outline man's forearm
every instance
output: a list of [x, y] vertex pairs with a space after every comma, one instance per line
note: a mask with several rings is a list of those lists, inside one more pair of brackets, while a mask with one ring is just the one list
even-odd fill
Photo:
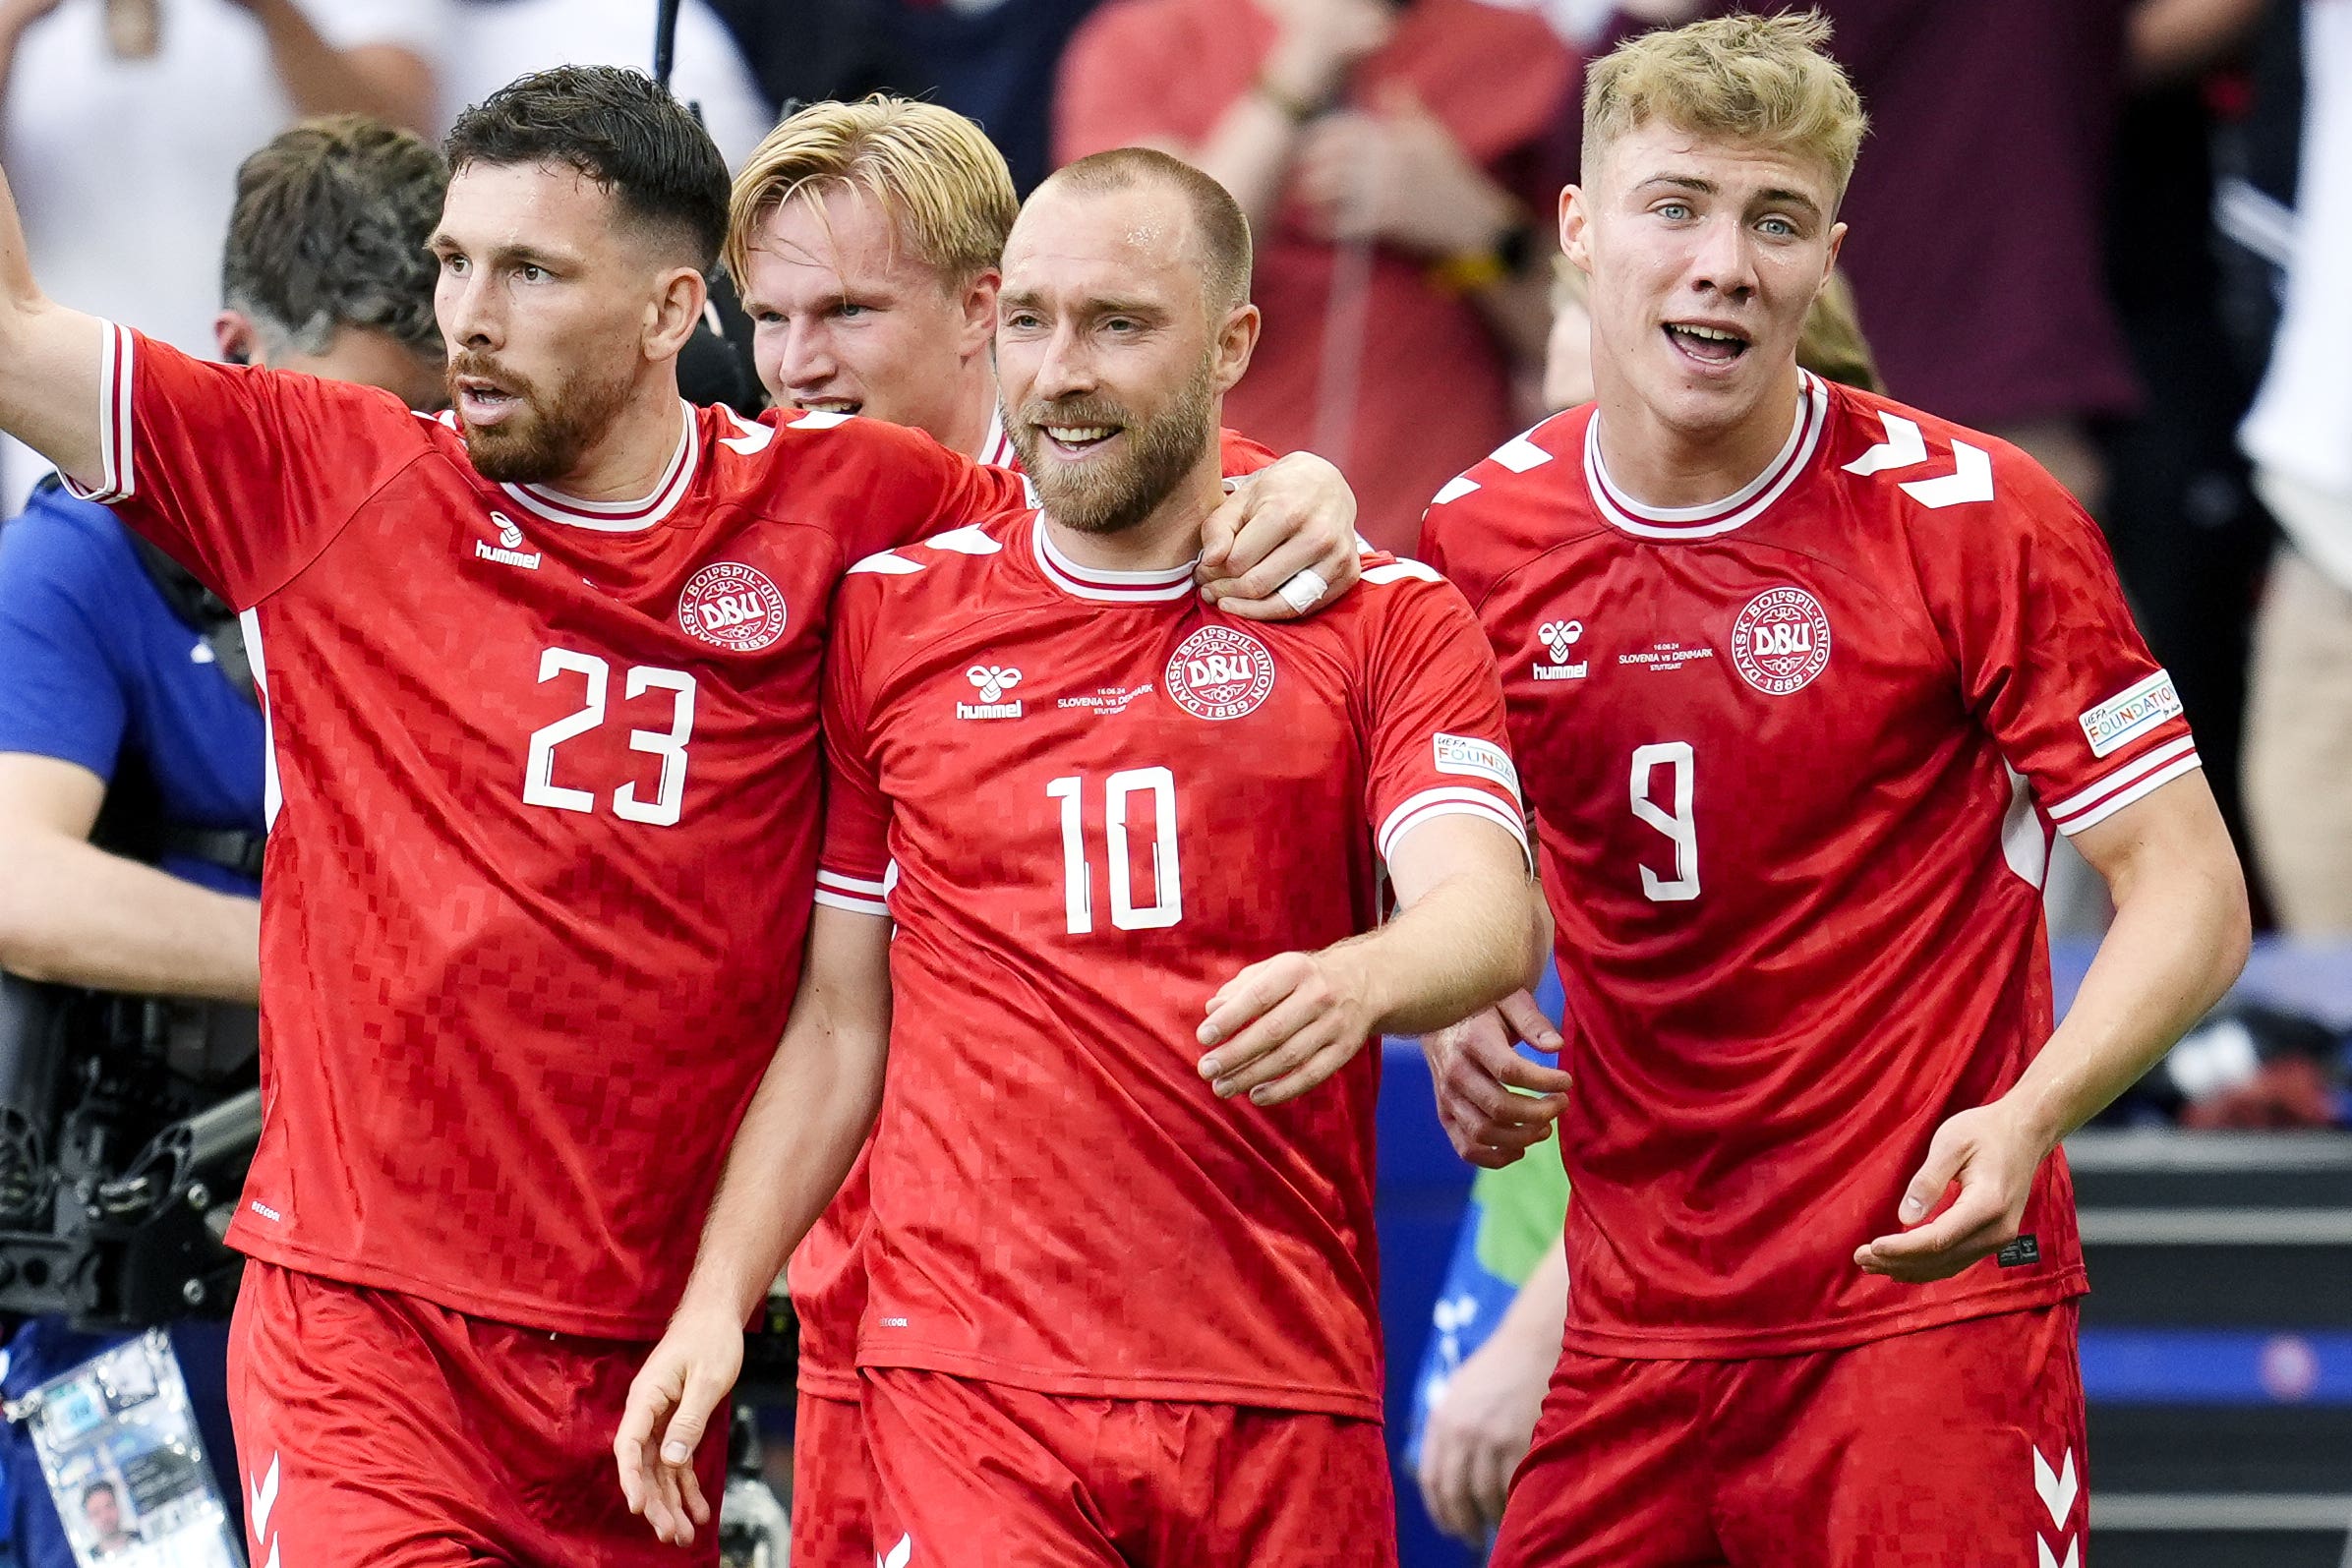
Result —
[[212, 891], [60, 834], [20, 832], [0, 840], [0, 854], [12, 867], [0, 891], [0, 966], [29, 979], [139, 994], [184, 996], [253, 1005], [259, 993], [259, 901]]
[[1535, 981], [1537, 909], [1535, 887], [1521, 866], [1500, 874], [1484, 866], [1456, 871], [1435, 884], [1377, 931], [1350, 939], [1331, 950], [1361, 970], [1376, 1013], [1376, 1028], [1383, 1034], [1425, 1034], [1450, 1025]]
[[[850, 1170], [879, 1109], [887, 1045], [888, 1014], [814, 977], [805, 979], [780, 1045], [734, 1139], [677, 1315], [713, 1309], [739, 1323], [764, 1298], [791, 1252], [828, 1205]], [[887, 942], [887, 924], [863, 915], [839, 916], [879, 925]]]
[[98, 404], [101, 329], [97, 319], [59, 308], [43, 297], [32, 270], [25, 233], [4, 169], [0, 169], [0, 429], [24, 441], [72, 476], [86, 481], [100, 480], [103, 457]]
[[[323, 38], [293, 0], [251, 0], [252, 10], [265, 30], [274, 70], [300, 113], [309, 116], [353, 112], [369, 114], [425, 135], [434, 129], [431, 73], [404, 50], [387, 47], [340, 50]], [[359, 62], [373, 56], [382, 68], [370, 71]]]
[[2134, 844], [2084, 847], [2108, 878], [2117, 912], [2068, 1015], [2007, 1098], [2052, 1147], [2138, 1080], [2226, 991], [2244, 966], [2250, 941], [2243, 877], [2201, 778], [2192, 774], [2133, 809], [2155, 806], [2171, 791], [2193, 785], [2205, 809], [2179, 833]]

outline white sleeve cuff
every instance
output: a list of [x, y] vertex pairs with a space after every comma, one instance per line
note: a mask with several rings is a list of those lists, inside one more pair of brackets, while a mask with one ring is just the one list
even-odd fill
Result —
[[2202, 766], [2192, 736], [2182, 735], [2114, 771], [2095, 784], [2049, 808], [2049, 817], [2059, 832], [2070, 837], [2096, 824], [2175, 779]]
[[1411, 830], [1433, 819], [1451, 815], [1471, 815], [1490, 820], [1509, 833], [1520, 846], [1532, 876], [1536, 864], [1523, 820], [1499, 794], [1465, 786], [1441, 786], [1421, 791], [1398, 805], [1382, 822], [1375, 840], [1383, 862], [1393, 860], [1394, 848]]
[[99, 392], [100, 482], [95, 488], [86, 488], [69, 475], [60, 474], [67, 492], [81, 499], [107, 504], [131, 498], [136, 494], [132, 410], [135, 341], [129, 330], [111, 322], [103, 322]]

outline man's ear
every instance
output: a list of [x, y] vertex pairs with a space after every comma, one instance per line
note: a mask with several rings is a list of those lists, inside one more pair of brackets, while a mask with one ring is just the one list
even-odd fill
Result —
[[216, 317], [213, 325], [216, 344], [222, 362], [235, 365], [262, 364], [261, 336], [249, 317], [239, 311], [224, 308]]
[[992, 267], [976, 275], [964, 289], [960, 303], [962, 317], [958, 346], [958, 358], [965, 360], [989, 349], [993, 343], [1002, 273]]
[[646, 315], [643, 348], [647, 358], [657, 361], [676, 358], [703, 319], [709, 289], [700, 271], [690, 267], [676, 267], [663, 274]]
[[1244, 304], [1228, 314], [1218, 331], [1214, 373], [1216, 388], [1220, 394], [1229, 391], [1242, 377], [1248, 367], [1262, 328], [1262, 314], [1254, 304]]
[[1562, 188], [1558, 207], [1558, 227], [1561, 252], [1571, 263], [1589, 275], [1592, 269], [1589, 242], [1590, 209], [1585, 194], [1579, 186], [1571, 184]]

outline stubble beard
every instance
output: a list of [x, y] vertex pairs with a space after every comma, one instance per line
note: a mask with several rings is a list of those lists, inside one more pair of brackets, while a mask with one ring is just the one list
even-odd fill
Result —
[[[1098, 536], [1115, 535], [1140, 525], [1165, 502], [1200, 459], [1208, 442], [1214, 391], [1211, 367], [1205, 363], [1164, 411], [1140, 425], [1126, 408], [1105, 398], [1081, 398], [1058, 402], [1031, 400], [1015, 415], [1008, 410], [1005, 421], [1023, 465], [1051, 519], [1078, 532]], [[1113, 425], [1125, 431], [1126, 450], [1113, 458], [1072, 465], [1049, 454], [1039, 425], [1071, 426]]]
[[471, 463], [483, 477], [498, 483], [550, 484], [577, 471], [586, 455], [612, 428], [627, 401], [628, 387], [623, 378], [597, 379], [587, 373], [576, 375], [552, 395], [484, 357], [461, 355], [450, 363], [446, 376], [452, 407], [461, 410], [456, 383], [462, 375], [492, 378], [510, 391], [521, 405], [518, 412], [497, 426], [475, 427], [458, 414], [458, 424]]

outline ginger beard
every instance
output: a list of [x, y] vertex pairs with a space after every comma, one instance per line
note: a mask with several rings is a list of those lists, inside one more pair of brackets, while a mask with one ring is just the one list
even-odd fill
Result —
[[[482, 353], [464, 350], [451, 356], [444, 378], [471, 463], [485, 478], [501, 483], [551, 483], [577, 469], [588, 452], [607, 433], [627, 402], [630, 387], [623, 377], [600, 380], [585, 371], [574, 375], [553, 393]], [[493, 381], [519, 406], [496, 425], [479, 426], [466, 421], [459, 383], [466, 379]]]
[[[1004, 410], [1004, 422], [1023, 466], [1053, 521], [1083, 533], [1109, 536], [1136, 527], [1158, 509], [1199, 460], [1211, 436], [1211, 412], [1215, 399], [1213, 363], [1205, 357], [1163, 410], [1141, 422], [1118, 401], [1094, 394], [1055, 401], [1032, 399], [1017, 410]], [[1108, 429], [1117, 447], [1070, 461], [1045, 435], [1045, 429]]]

